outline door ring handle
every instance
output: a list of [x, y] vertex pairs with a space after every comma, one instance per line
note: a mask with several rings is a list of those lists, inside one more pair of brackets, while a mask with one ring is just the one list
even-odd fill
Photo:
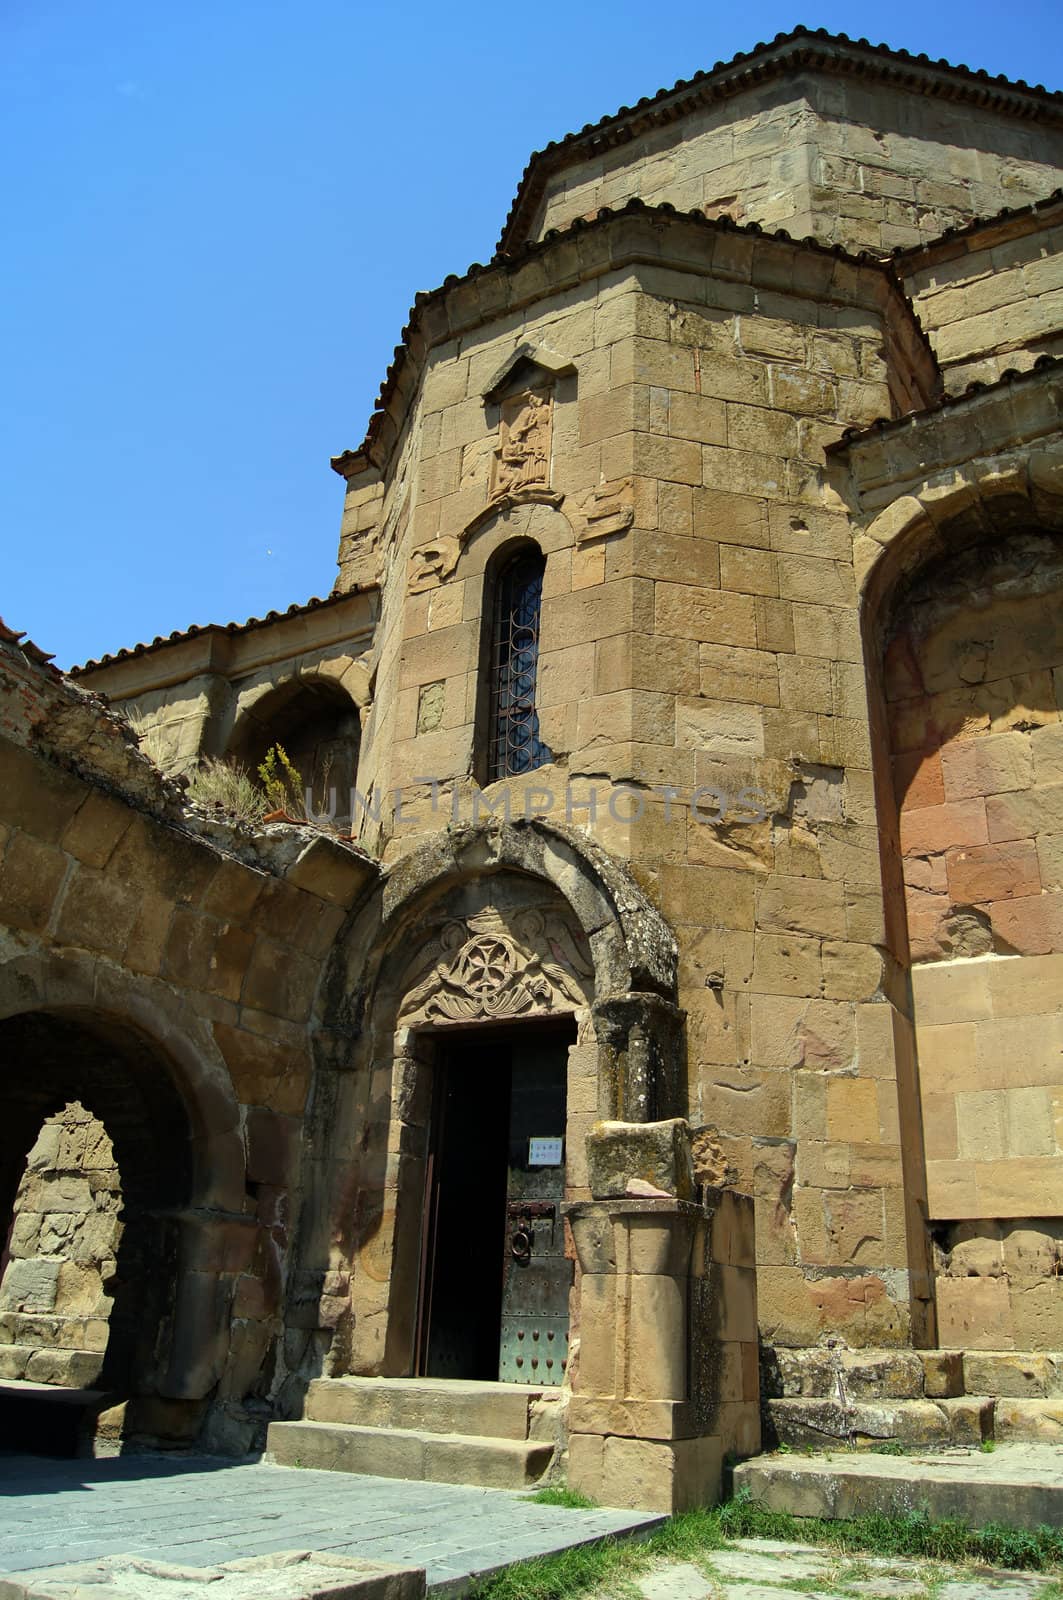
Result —
[[526, 1228], [520, 1228], [513, 1233], [510, 1243], [510, 1252], [515, 1261], [519, 1264], [527, 1264], [531, 1259], [532, 1239], [531, 1232]]

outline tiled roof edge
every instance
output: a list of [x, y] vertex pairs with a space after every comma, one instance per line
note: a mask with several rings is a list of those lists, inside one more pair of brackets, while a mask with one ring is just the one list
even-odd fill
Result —
[[1013, 368], [1006, 369], [995, 382], [973, 381], [959, 394], [942, 396], [934, 405], [894, 418], [881, 417], [861, 428], [847, 428], [839, 439], [823, 447], [827, 454], [842, 452], [853, 445], [883, 434], [897, 431], [973, 399], [1013, 384], [1022, 382], [1053, 368], [1063, 369], [1063, 357], [1056, 357], [1046, 353], [1038, 357], [1032, 367], [1023, 371]]
[[233, 621], [225, 624], [192, 625], [184, 630], [176, 630], [167, 636], [156, 636], [151, 642], [144, 642], [71, 667], [66, 674], [73, 678], [127, 660], [139, 657], [158, 649], [211, 633], [232, 635], [261, 628], [281, 620], [332, 606], [365, 591], [367, 585], [322, 597], [313, 597], [306, 602], [293, 604], [283, 611], [271, 610], [263, 617], [252, 617], [241, 623]]
[[[972, 99], [982, 106], [997, 105], [1018, 115], [1043, 114], [1063, 119], [1063, 93], [953, 63], [867, 41], [799, 25], [794, 30], [776, 36], [671, 86], [550, 143], [529, 157], [499, 240], [499, 249], [507, 247], [524, 212], [537, 201], [547, 173], [567, 163], [583, 140], [610, 146], [636, 136], [631, 122], [661, 125], [678, 119], [700, 101], [733, 96], [754, 81], [774, 74], [798, 55], [801, 67], [819, 64], [858, 74], [868, 71], [893, 82], [906, 75], [918, 79], [923, 87], [951, 99]], [[817, 47], [840, 46], [843, 53], [831, 55]]]
[[[640, 216], [659, 222], [691, 224], [715, 232], [758, 237], [827, 255], [855, 266], [878, 269], [887, 277], [909, 309], [915, 325], [922, 331], [915, 308], [890, 258], [865, 250], [854, 253], [839, 245], [828, 245], [811, 236], [796, 239], [785, 229], [771, 230], [756, 222], [739, 223], [728, 215], [711, 218], [699, 210], [681, 211], [669, 202], [653, 205], [633, 196], [620, 208], [601, 207], [593, 219], [576, 219], [564, 229], [549, 229], [542, 239], [529, 241], [512, 253], [499, 251], [487, 264], [474, 263], [462, 274], [451, 274], [435, 289], [418, 293], [383, 381], [362, 444], [331, 458], [332, 469], [346, 478], [374, 464], [371, 451], [409, 353], [411, 338], [423, 308], [442, 299], [452, 290], [494, 270], [512, 271], [572, 235], [601, 228], [625, 217]], [[928, 341], [928, 353], [937, 365]]]
[[903, 264], [935, 251], [942, 246], [976, 235], [981, 232], [1013, 222], [1035, 219], [1038, 213], [1063, 203], [1063, 187], [1059, 187], [1046, 196], [1020, 207], [1005, 207], [996, 213], [972, 219], [969, 223], [946, 228], [939, 236], [916, 245], [897, 246], [890, 253], [890, 258], [903, 270]]
[[5, 624], [0, 616], [0, 643], [19, 653], [36, 667], [51, 676], [58, 678], [63, 674], [53, 665], [54, 655], [44, 651], [22, 632], [13, 630]]

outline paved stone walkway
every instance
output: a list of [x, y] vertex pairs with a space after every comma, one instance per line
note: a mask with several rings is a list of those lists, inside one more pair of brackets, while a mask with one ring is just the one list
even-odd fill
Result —
[[[759, 1539], [737, 1541], [732, 1548], [710, 1554], [703, 1564], [673, 1563], [635, 1580], [634, 1589], [646, 1600], [798, 1600], [801, 1595], [819, 1600], [1040, 1600], [1058, 1600], [1063, 1591], [1057, 1579], [1042, 1575], [943, 1565], [938, 1563], [846, 1555], [808, 1546]], [[613, 1591], [603, 1590], [593, 1600], [612, 1600]]]
[[506, 1491], [195, 1458], [127, 1456], [103, 1460], [55, 1461], [29, 1457], [0, 1457], [0, 1575], [126, 1553], [196, 1568], [291, 1549], [326, 1551], [388, 1563], [425, 1567], [430, 1590], [460, 1589], [471, 1575], [616, 1533], [653, 1527], [663, 1519], [644, 1513], [609, 1510], [580, 1511], [541, 1505]]

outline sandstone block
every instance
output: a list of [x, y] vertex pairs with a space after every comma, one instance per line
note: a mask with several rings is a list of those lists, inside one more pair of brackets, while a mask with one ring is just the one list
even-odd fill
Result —
[[916, 1352], [923, 1369], [923, 1388], [927, 1398], [942, 1399], [960, 1396], [964, 1391], [964, 1357], [961, 1351], [936, 1350]]
[[[904, 855], [925, 855], [941, 853], [952, 847], [984, 845], [989, 842], [987, 814], [987, 801], [978, 798], [915, 810], [905, 810], [900, 817], [901, 848]], [[1019, 833], [1011, 837], [1024, 837]]]
[[112, 798], [92, 790], [63, 832], [61, 843], [63, 848], [87, 866], [101, 868], [105, 866], [115, 847], [130, 824], [131, 816], [128, 808]]
[[[1063, 831], [1063, 783], [1041, 785], [1035, 790], [989, 795], [985, 803], [989, 841], [996, 842], [1035, 838], [1041, 833], [1053, 833]], [[980, 842], [963, 840], [953, 842]]]
[[1043, 1398], [1048, 1393], [1050, 1376], [1054, 1376], [1054, 1366], [1048, 1357], [1016, 1352], [968, 1352], [963, 1357], [964, 1388], [968, 1394], [1020, 1399]]
[[1012, 900], [994, 901], [990, 907], [990, 915], [995, 937], [1003, 947], [1021, 955], [1036, 955], [1063, 952], [1063, 893], [1033, 894]]
[[1001, 1350], [1013, 1344], [1013, 1339], [1008, 1286], [1004, 1280], [975, 1278], [953, 1279], [939, 1277], [937, 1281], [937, 1301], [939, 1340], [942, 1345], [956, 1347], [966, 1350], [976, 1349]]
[[15, 927], [41, 931], [47, 925], [56, 897], [65, 878], [69, 859], [63, 853], [25, 833], [16, 833], [9, 839], [0, 868], [0, 892], [8, 919]]
[[1030, 738], [1022, 732], [1007, 732], [974, 739], [958, 740], [946, 744], [941, 751], [946, 797], [950, 801], [954, 801], [1025, 789], [1030, 785], [1033, 775], [1033, 758]]
[[757, 645], [753, 597], [748, 595], [703, 590], [686, 585], [660, 582], [656, 584], [654, 629], [659, 634], [671, 634], [708, 643], [753, 647]]
[[663, 1194], [690, 1200], [694, 1193], [693, 1167], [690, 1150], [689, 1125], [681, 1118], [661, 1122], [641, 1124], [606, 1122], [597, 1124], [586, 1138], [590, 1190], [596, 1199], [621, 1198], [640, 1191], [628, 1188], [633, 1180]]

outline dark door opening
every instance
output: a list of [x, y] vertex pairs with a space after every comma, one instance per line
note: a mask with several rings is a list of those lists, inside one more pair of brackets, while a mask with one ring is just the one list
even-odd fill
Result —
[[439, 1037], [424, 1212], [416, 1371], [421, 1375], [461, 1379], [561, 1384], [567, 1355], [568, 1301], [573, 1265], [564, 1259], [562, 1218], [567, 1048], [575, 1034], [571, 1021], [563, 1027], [531, 1025], [488, 1034], [479, 1030]]

